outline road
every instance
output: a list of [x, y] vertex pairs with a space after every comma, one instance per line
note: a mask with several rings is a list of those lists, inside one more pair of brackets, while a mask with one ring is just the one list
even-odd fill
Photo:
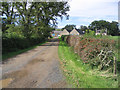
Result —
[[64, 77], [60, 68], [58, 53], [58, 43], [59, 45], [58, 39], [52, 39], [52, 40], [40, 46], [38, 46], [34, 49], [33, 49], [21, 54], [9, 59], [3, 64], [2, 65], [2, 79], [1, 77], [2, 87], [5, 88], [64, 88], [68, 87], [68, 85], [65, 80], [65, 77]]

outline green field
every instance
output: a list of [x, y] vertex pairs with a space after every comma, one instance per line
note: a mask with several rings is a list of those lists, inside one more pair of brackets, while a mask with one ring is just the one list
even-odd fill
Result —
[[117, 88], [118, 86], [118, 80], [115, 80], [115, 78], [118, 78], [116, 77], [112, 77], [112, 73], [100, 72], [95, 69], [93, 71], [90, 66], [86, 64], [83, 64], [80, 58], [81, 57], [77, 57], [79, 56], [75, 54], [74, 53], [71, 47], [68, 46], [65, 42], [61, 41], [60, 41], [58, 53], [59, 53], [59, 56], [61, 60], [61, 65], [62, 69], [67, 81], [68, 81], [68, 83], [72, 84], [72, 87], [83, 88]]

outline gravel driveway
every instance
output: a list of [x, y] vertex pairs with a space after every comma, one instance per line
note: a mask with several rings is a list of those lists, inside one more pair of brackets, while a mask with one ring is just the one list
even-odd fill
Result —
[[4, 88], [6, 87], [9, 88], [67, 88], [68, 86], [62, 73], [60, 67], [58, 55], [58, 39], [56, 38], [57, 39], [52, 39], [51, 41], [44, 44], [36, 48], [21, 54], [9, 59], [3, 64], [2, 65], [2, 76], [1, 81]]

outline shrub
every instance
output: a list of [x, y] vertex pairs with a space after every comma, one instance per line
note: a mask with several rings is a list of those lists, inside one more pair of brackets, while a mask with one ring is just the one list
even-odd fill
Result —
[[83, 62], [83, 63], [87, 63], [91, 65], [93, 69], [93, 66], [95, 66], [100, 70], [104, 70], [108, 69], [112, 71], [113, 71], [113, 65], [115, 54], [114, 49], [115, 51], [115, 46], [116, 42], [113, 40], [107, 39], [95, 38], [91, 38], [75, 36], [64, 36], [63, 41], [65, 37], [66, 38], [66, 42], [69, 46], [73, 47], [75, 53], [77, 53], [81, 58]]
[[28, 39], [24, 38], [11, 38], [3, 37], [2, 40], [2, 52], [3, 54], [12, 52], [23, 49], [27, 48], [40, 43], [43, 42], [44, 42], [45, 39], [43, 38], [32, 38]]

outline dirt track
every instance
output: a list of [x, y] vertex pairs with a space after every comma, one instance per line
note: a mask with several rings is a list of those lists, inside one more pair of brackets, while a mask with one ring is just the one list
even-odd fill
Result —
[[2, 65], [2, 70], [3, 74], [2, 81], [1, 79], [3, 87], [12, 88], [63, 88], [68, 87], [67, 83], [65, 82], [65, 78], [63, 76], [59, 66], [58, 49], [58, 39], [54, 39], [50, 41], [52, 42], [48, 42], [45, 44], [22, 54], [15, 56], [17, 57], [10, 58], [7, 62]]

